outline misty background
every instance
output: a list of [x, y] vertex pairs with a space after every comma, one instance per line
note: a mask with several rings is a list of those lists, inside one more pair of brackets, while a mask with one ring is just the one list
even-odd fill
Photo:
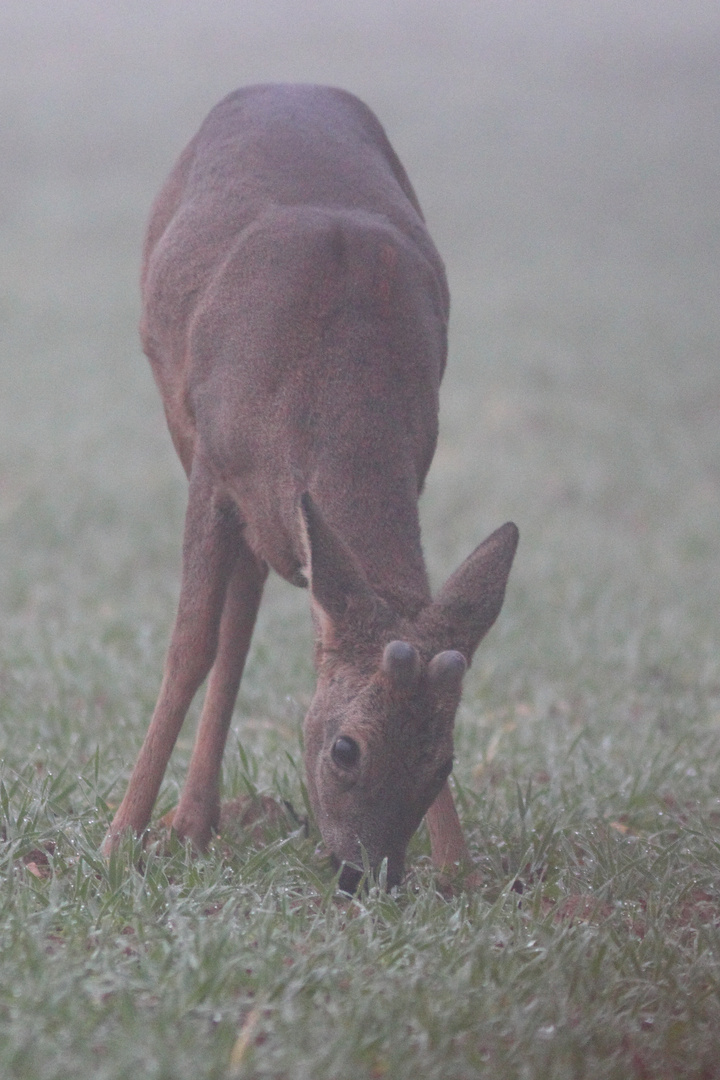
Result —
[[[716, 669], [720, 538], [720, 305], [718, 301], [720, 10], [713, 1], [497, 0], [490, 2], [226, 3], [5, 0], [0, 8], [0, 318], [0, 598], [6, 671], [14, 678], [37, 641], [75, 656], [131, 634], [146, 634], [149, 670], [158, 673], [176, 597], [185, 484], [138, 341], [138, 273], [143, 232], [151, 202], [175, 159], [215, 101], [240, 84], [279, 80], [326, 82], [354, 91], [376, 111], [412, 180], [449, 274], [452, 302], [450, 359], [442, 397], [441, 438], [422, 504], [427, 562], [436, 585], [491, 528], [512, 517], [523, 536], [505, 611], [479, 669], [532, 696], [592, 657], [600, 631], [623, 655], [676, 655], [707, 676]], [[296, 693], [298, 674], [272, 655], [284, 633], [309, 637], [306, 597], [276, 582], [271, 586], [256, 649], [258, 676]], [[72, 739], [102, 739], [79, 719]], [[310, 685], [309, 658], [300, 675]]]

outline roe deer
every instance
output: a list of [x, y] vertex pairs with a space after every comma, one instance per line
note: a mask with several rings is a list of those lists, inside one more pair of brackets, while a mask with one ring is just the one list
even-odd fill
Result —
[[453, 765], [453, 726], [466, 665], [500, 610], [517, 542], [517, 528], [507, 523], [476, 549], [432, 601], [421, 548], [417, 501], [436, 446], [439, 386], [445, 363], [449, 298], [442, 260], [431, 242], [414, 190], [373, 112], [346, 91], [309, 85], [259, 85], [233, 92], [213, 109], [177, 163], [153, 208], [144, 251], [142, 341], [160, 391], [172, 439], [189, 479], [180, 600], [157, 704], [125, 797], [106, 837], [106, 850], [125, 829], [145, 830], [172, 750], [192, 698], [210, 671], [195, 749], [172, 825], [202, 850], [218, 822], [221, 757], [268, 568], [295, 585], [309, 587], [316, 638], [317, 688], [303, 727], [308, 794], [323, 840], [341, 871], [340, 886], [350, 892], [358, 885], [364, 850], [373, 870], [386, 858], [389, 887], [401, 881], [408, 840], [427, 814], [433, 863], [446, 868], [466, 858], [466, 847], [447, 781]]

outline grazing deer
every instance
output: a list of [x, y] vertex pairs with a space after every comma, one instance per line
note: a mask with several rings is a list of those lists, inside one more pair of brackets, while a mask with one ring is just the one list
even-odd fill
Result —
[[447, 781], [453, 765], [453, 726], [467, 664], [500, 610], [518, 536], [515, 526], [507, 523], [475, 550], [432, 600], [421, 548], [417, 501], [436, 446], [439, 386], [445, 363], [449, 300], [445, 274], [408, 178], [373, 113], [348, 92], [310, 85], [260, 85], [235, 91], [214, 108], [175, 166], [152, 211], [144, 252], [142, 340], [160, 390], [173, 442], [189, 479], [180, 600], [158, 702], [128, 788], [105, 840], [108, 850], [124, 830], [146, 829], [166, 767], [191, 700], [210, 672], [197, 739], [173, 825], [202, 850], [219, 821], [221, 757], [268, 568], [309, 591], [316, 636], [317, 688], [303, 727], [309, 797], [324, 841], [339, 868], [341, 888], [357, 888], [364, 852], [375, 870], [386, 857], [388, 886], [400, 882], [408, 841], [426, 814], [434, 865], [445, 868], [466, 859], [466, 847]]

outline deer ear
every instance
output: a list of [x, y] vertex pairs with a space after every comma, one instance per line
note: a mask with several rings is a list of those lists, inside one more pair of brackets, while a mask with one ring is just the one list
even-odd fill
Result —
[[480, 545], [451, 576], [442, 588], [433, 602], [421, 615], [422, 632], [431, 640], [442, 644], [444, 648], [458, 650], [469, 663], [480, 641], [492, 626], [502, 607], [507, 581], [519, 539], [517, 527], [512, 523], [507, 523], [497, 530]]
[[302, 571], [307, 576], [312, 597], [326, 615], [335, 623], [340, 623], [348, 610], [352, 606], [354, 616], [373, 609], [378, 602], [362, 570], [349, 549], [325, 520], [309, 494], [305, 492], [301, 497], [300, 517], [306, 540], [308, 564]]

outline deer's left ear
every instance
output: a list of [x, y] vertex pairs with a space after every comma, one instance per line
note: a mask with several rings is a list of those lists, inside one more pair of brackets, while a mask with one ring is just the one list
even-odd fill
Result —
[[308, 565], [302, 569], [308, 579], [311, 596], [338, 633], [351, 616], [359, 630], [372, 621], [385, 604], [374, 592], [353, 554], [326, 521], [307, 491], [302, 495], [300, 511], [308, 556]]
[[497, 530], [481, 544], [449, 578], [431, 605], [422, 612], [419, 622], [422, 634], [432, 641], [443, 644], [444, 648], [459, 651], [469, 663], [480, 641], [492, 626], [502, 607], [507, 581], [519, 539], [518, 528], [512, 523], [507, 523]]

